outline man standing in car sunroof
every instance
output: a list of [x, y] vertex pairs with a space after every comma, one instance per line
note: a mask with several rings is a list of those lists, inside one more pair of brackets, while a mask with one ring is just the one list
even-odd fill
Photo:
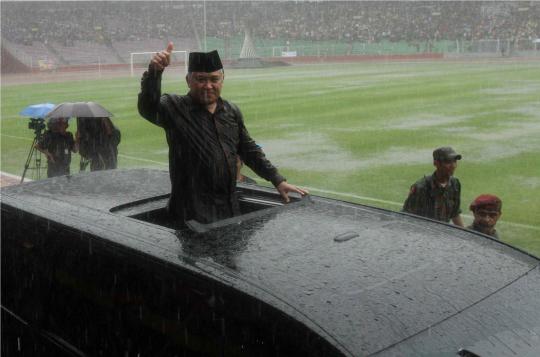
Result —
[[173, 46], [170, 42], [166, 49], [154, 55], [147, 71], [143, 74], [138, 102], [139, 113], [146, 119], [155, 124], [164, 128], [169, 146], [169, 164], [172, 189], [168, 207], [169, 211], [181, 225], [191, 219], [204, 223], [209, 223], [240, 214], [236, 191], [237, 155], [256, 173], [273, 184], [286, 202], [290, 201], [288, 195], [292, 191], [303, 195], [308, 192], [288, 183], [285, 179], [269, 161], [262, 150], [250, 136], [244, 124], [242, 113], [236, 105], [221, 98], [224, 76], [223, 66], [217, 51], [205, 53], [199, 52], [190, 52], [188, 71], [186, 81], [189, 88], [187, 95], [161, 94], [161, 80], [164, 69], [169, 65]]

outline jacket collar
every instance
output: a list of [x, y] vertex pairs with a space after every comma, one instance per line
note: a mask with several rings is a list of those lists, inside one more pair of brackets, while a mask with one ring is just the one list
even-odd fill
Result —
[[448, 184], [444, 187], [443, 187], [437, 183], [436, 178], [436, 172], [432, 172], [434, 173], [430, 176], [430, 184], [432, 189], [449, 189], [449, 188], [454, 186], [454, 183], [453, 176], [450, 177], [448, 181]]

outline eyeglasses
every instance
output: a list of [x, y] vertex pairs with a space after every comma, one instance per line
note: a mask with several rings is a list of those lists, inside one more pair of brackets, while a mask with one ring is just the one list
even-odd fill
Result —
[[193, 78], [192, 79], [199, 84], [205, 84], [208, 82], [210, 82], [212, 84], [217, 84], [222, 82], [223, 81], [223, 77], [218, 75], [214, 76], [195, 75], [191, 77]]

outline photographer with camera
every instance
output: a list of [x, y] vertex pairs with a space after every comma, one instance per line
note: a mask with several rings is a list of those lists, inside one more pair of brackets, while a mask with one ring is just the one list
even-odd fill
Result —
[[73, 135], [71, 132], [65, 131], [68, 127], [68, 118], [51, 118], [47, 124], [48, 128], [37, 141], [35, 148], [44, 154], [47, 158], [48, 165], [47, 172], [47, 177], [51, 177], [65, 175], [69, 175], [70, 171], [71, 156], [71, 152], [77, 152], [77, 149]]

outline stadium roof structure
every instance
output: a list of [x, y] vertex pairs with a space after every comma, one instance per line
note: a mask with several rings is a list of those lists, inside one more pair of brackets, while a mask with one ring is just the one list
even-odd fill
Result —
[[538, 355], [540, 348], [540, 261], [535, 257], [481, 234], [411, 215], [314, 196], [296, 199], [284, 206], [275, 190], [255, 185], [238, 185], [243, 215], [207, 225], [191, 221], [191, 228], [175, 230], [165, 212], [170, 187], [168, 171], [138, 169], [102, 171], [52, 178], [2, 189], [2, 279], [3, 351], [14, 351], [17, 347], [49, 352], [60, 350], [67, 355], [137, 353], [141, 355], [176, 354], [262, 356], [288, 355], [301, 356], [356, 356], [451, 355], [473, 353], [481, 356], [508, 355]]

